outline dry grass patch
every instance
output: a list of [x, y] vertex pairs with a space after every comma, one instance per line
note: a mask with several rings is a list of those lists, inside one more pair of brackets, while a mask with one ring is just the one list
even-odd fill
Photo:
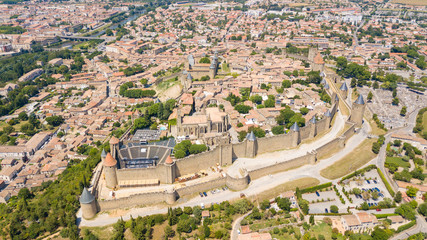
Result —
[[409, 5], [416, 5], [427, 6], [427, 1], [425, 0], [393, 0], [392, 3], [406, 4]]
[[250, 200], [256, 200], [261, 201], [266, 199], [268, 200], [276, 197], [282, 193], [291, 190], [295, 190], [298, 186], [300, 189], [314, 186], [319, 184], [320, 182], [318, 179], [309, 177], [304, 177], [306, 178], [302, 178], [295, 180], [287, 182], [271, 189], [269, 189], [254, 196], [249, 197]]
[[371, 131], [370, 133], [374, 135], [378, 135], [377, 136], [386, 134], [386, 130], [385, 132], [384, 130], [379, 128], [376, 123], [372, 118], [371, 120], [370, 118], [369, 123], [371, 127]]
[[336, 179], [346, 175], [356, 170], [364, 165], [374, 158], [376, 154], [372, 152], [372, 144], [378, 139], [366, 139], [357, 147], [350, 153], [345, 156], [341, 159], [330, 166], [320, 171], [320, 175], [328, 179]]
[[91, 232], [100, 239], [109, 239], [112, 237], [113, 233], [114, 230], [113, 225], [106, 225], [108, 226], [98, 227], [83, 227], [79, 228], [82, 230], [82, 233], [84, 229], [89, 229], [90, 231]]

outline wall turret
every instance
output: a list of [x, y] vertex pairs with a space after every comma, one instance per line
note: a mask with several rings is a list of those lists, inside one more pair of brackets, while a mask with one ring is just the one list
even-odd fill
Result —
[[110, 146], [110, 152], [113, 157], [113, 158], [117, 158], [117, 152], [120, 142], [120, 140], [114, 136], [112, 136], [109, 142]]
[[296, 122], [291, 126], [290, 130], [292, 135], [292, 147], [294, 147], [298, 146], [298, 145], [301, 141], [300, 133], [300, 129], [297, 123]]
[[317, 135], [317, 131], [316, 118], [314, 115], [310, 121], [309, 120], [310, 128], [310, 136], [309, 134], [310, 138], [316, 137], [315, 136]]
[[350, 118], [349, 120], [354, 123], [355, 123], [357, 127], [360, 127], [362, 125], [365, 108], [366, 105], [362, 95], [359, 95], [357, 99], [352, 105], [351, 113]]
[[254, 135], [253, 131], [247, 135], [246, 138], [246, 157], [248, 157], [252, 158], [256, 156], [256, 142], [257, 142], [255, 134]]
[[343, 98], [346, 99], [347, 99], [348, 92], [348, 88], [346, 82], [343, 82], [343, 83], [340, 88], [340, 92]]
[[95, 216], [97, 212], [96, 201], [95, 197], [90, 193], [86, 187], [84, 188], [79, 200], [81, 207], [82, 213], [82, 217], [85, 219], [90, 219], [94, 217]]
[[170, 184], [171, 184], [175, 181], [176, 175], [176, 165], [171, 156], [170, 155], [166, 158], [165, 162], [166, 170], [166, 179], [165, 183]]
[[103, 160], [103, 165], [106, 183], [106, 187], [112, 189], [116, 187], [117, 187], [118, 183], [117, 176], [117, 162], [110, 153], [107, 153], [107, 154], [104, 161]]

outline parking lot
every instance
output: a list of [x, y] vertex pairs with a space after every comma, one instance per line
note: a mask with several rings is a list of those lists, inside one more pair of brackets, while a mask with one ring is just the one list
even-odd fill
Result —
[[228, 190], [228, 187], [224, 186], [225, 187], [214, 189], [209, 191], [199, 192], [199, 196], [202, 197], [207, 197], [209, 195], [218, 193], [224, 191]]
[[329, 199], [333, 200], [337, 198], [337, 196], [335, 192], [334, 191], [330, 191], [320, 192], [318, 191], [319, 196], [315, 193], [310, 193], [304, 194], [302, 195], [303, 199], [304, 199], [310, 202], [311, 204], [313, 200], [314, 201], [317, 202], [317, 200], [321, 201], [323, 199], [324, 201], [328, 201], [326, 200]]
[[330, 211], [330, 206], [332, 205], [336, 205], [339, 209], [339, 213], [345, 213], [347, 212], [347, 208], [339, 201], [335, 200], [333, 201], [318, 203], [310, 204], [309, 207], [309, 212], [310, 214], [329, 213]]
[[360, 194], [357, 196], [353, 194], [349, 194], [349, 196], [353, 202], [351, 203], [342, 191], [343, 186], [346, 192], [352, 192], [353, 188], [357, 188], [364, 192], [369, 191], [374, 192], [372, 191], [378, 192], [378, 198], [374, 200], [371, 196], [366, 202], [367, 202], [369, 206], [378, 206], [379, 202], [384, 200], [384, 198], [388, 198], [392, 199], [384, 184], [381, 180], [376, 170], [372, 170], [364, 174], [364, 176], [359, 178], [355, 180], [348, 181], [343, 185], [337, 185], [337, 188], [341, 195], [345, 201], [343, 205], [339, 198], [334, 191], [328, 191], [313, 193], [302, 194], [303, 199], [309, 201], [309, 213], [325, 213], [330, 211], [330, 205], [336, 205], [339, 209], [339, 213], [346, 213], [349, 206], [352, 209], [360, 206], [365, 201]]
[[[368, 172], [358, 181], [352, 181], [348, 184], [344, 186], [345, 190], [348, 191], [352, 190], [354, 188], [359, 188], [359, 189], [368, 191], [368, 190], [380, 192], [379, 197], [377, 200], [370, 199], [367, 203], [372, 202], [372, 203], [376, 202], [381, 201], [385, 198], [391, 198], [392, 200], [392, 197], [389, 193], [384, 184], [381, 180], [376, 170], [372, 170]], [[358, 198], [353, 195], [349, 195], [352, 197], [354, 203], [359, 205], [363, 203], [363, 199], [362, 198]], [[364, 180], [366, 179], [372, 179], [370, 180]]]

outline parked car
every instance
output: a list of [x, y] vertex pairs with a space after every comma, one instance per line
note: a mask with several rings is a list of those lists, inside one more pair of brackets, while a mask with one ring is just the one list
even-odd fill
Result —
[[320, 195], [318, 191], [315, 192], [318, 197], [320, 197]]
[[379, 212], [382, 210], [377, 208], [376, 211]]
[[377, 181], [375, 180], [372, 181], [376, 184], [377, 184]]
[[370, 184], [370, 181], [368, 180], [365, 181], [369, 184]]
[[325, 209], [325, 213], [328, 213], [328, 209], [326, 207]]
[[203, 194], [206, 198], [207, 194], [206, 191], [205, 193], [204, 191]]
[[204, 197], [203, 193], [199, 192], [199, 195], [202, 197]]

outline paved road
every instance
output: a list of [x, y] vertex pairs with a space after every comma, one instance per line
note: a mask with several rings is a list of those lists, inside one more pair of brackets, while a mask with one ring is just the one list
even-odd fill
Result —
[[[331, 165], [353, 151], [359, 144], [365, 140], [370, 128], [369, 124], [365, 123], [363, 126], [361, 131], [350, 138], [347, 142], [346, 147], [329, 158], [322, 160], [314, 165], [306, 165], [299, 168], [288, 171], [282, 172], [272, 175], [268, 175], [252, 181], [246, 189], [240, 192], [235, 192], [228, 190], [213, 194], [208, 193], [208, 197], [203, 197], [197, 196], [184, 203], [180, 203], [173, 207], [196, 206], [203, 204], [208, 205], [214, 203], [218, 203], [229, 200], [237, 199], [240, 197], [240, 193], [244, 193], [247, 196], [255, 196], [260, 193], [278, 186], [284, 183], [306, 177], [313, 177], [319, 179], [320, 183], [331, 181], [320, 176], [320, 170], [321, 170]], [[89, 221], [81, 218], [81, 211], [79, 211], [77, 215], [80, 226], [91, 226], [89, 227], [103, 226], [115, 223], [121, 216], [110, 216], [106, 213], [98, 214], [96, 218]], [[123, 220], [128, 220], [132, 216], [145, 216], [154, 214], [165, 213], [168, 211], [166, 205], [164, 206], [155, 206], [140, 208], [133, 208], [126, 212], [123, 212], [122, 216]]]
[[308, 152], [310, 152], [324, 145], [338, 137], [339, 132], [344, 128], [346, 117], [341, 114], [341, 111], [336, 113], [335, 121], [330, 131], [319, 139], [313, 142], [301, 145], [294, 149], [285, 150], [262, 154], [258, 155], [254, 158], [240, 158], [235, 161], [231, 167], [227, 170], [229, 175], [235, 177], [240, 176], [240, 169], [243, 168], [248, 170], [253, 170], [268, 166], [282, 162], [288, 161], [297, 157], [303, 156]]
[[238, 232], [239, 227], [240, 229], [240, 224], [242, 220], [250, 214], [253, 212], [251, 211], [247, 213], [240, 217], [235, 220], [232, 226], [232, 229], [230, 239], [233, 240], [237, 240], [238, 238], [239, 233]]
[[402, 232], [395, 236], [391, 238], [391, 240], [395, 240], [406, 239], [412, 235], [422, 232], [426, 233], [427, 231], [427, 224], [424, 218], [418, 215], [416, 218], [417, 223], [413, 228], [409, 229], [406, 231]]
[[[206, 197], [197, 196], [184, 203], [179, 203], [174, 207], [195, 206], [202, 204], [208, 205], [212, 203], [219, 203], [228, 200], [236, 199], [240, 197], [240, 193], [244, 193], [247, 196], [255, 196], [260, 193], [278, 186], [286, 182], [306, 177], [310, 177], [317, 178], [322, 184], [331, 180], [323, 178], [320, 174], [320, 170], [326, 168], [350, 153], [361, 143], [365, 140], [371, 129], [366, 121], [362, 126], [361, 131], [357, 134], [353, 135], [347, 142], [345, 148], [341, 150], [328, 159], [324, 159], [314, 165], [306, 165], [296, 169], [262, 177], [252, 181], [246, 189], [240, 192], [233, 192], [228, 190], [215, 194], [210, 194]], [[283, 156], [288, 155], [293, 151], [292, 155], [304, 154], [312, 148], [321, 146], [336, 137], [343, 127], [347, 116], [343, 116], [339, 110], [330, 132], [318, 140], [312, 143], [302, 145], [298, 149], [279, 151], [272, 155], [268, 154], [263, 154], [263, 160], [268, 159], [272, 156], [277, 156], [273, 161], [281, 161], [285, 160]], [[107, 213], [98, 214], [96, 218], [89, 221], [81, 218], [81, 209], [77, 215], [80, 226], [103, 226], [115, 223], [121, 216], [111, 216]], [[122, 218], [127, 221], [131, 216], [143, 216], [168, 212], [166, 206], [152, 206], [141, 208], [133, 208], [126, 212], [122, 212]], [[248, 160], [248, 164], [255, 166], [252, 161]]]
[[386, 149], [387, 145], [391, 140], [391, 135], [396, 132], [411, 133], [414, 126], [415, 126], [415, 122], [419, 109], [417, 109], [411, 113], [410, 114], [407, 119], [407, 126], [403, 127], [404, 128], [393, 129], [389, 131], [384, 135], [385, 139], [385, 143], [384, 144], [381, 148], [378, 156], [376, 165], [377, 165], [384, 174], [389, 182], [391, 184], [395, 191], [397, 190], [397, 186], [395, 182], [390, 177], [388, 173], [387, 173], [384, 165], [386, 157]]
[[[418, 112], [421, 109], [419, 108], [410, 113], [406, 120], [407, 124], [405, 127], [391, 130], [385, 135], [385, 144], [381, 148], [378, 156], [376, 165], [379, 167], [386, 177], [391, 184], [395, 191], [397, 191], [398, 187], [395, 181], [391, 179], [389, 174], [387, 173], [384, 165], [386, 157], [386, 149], [387, 143], [391, 141], [391, 136], [393, 133], [400, 132], [408, 134], [412, 133], [413, 127], [415, 126], [415, 122]], [[412, 235], [413, 235], [422, 231], [427, 233], [427, 223], [423, 217], [417, 216], [416, 220], [418, 225], [397, 235], [390, 239], [394, 240], [401, 239], [405, 239]]]

